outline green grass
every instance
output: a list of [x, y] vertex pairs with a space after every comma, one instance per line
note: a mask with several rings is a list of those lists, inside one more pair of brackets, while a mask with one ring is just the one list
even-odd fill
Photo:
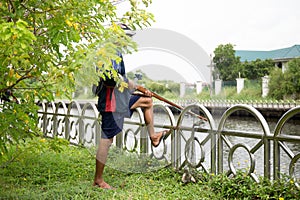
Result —
[[[33, 142], [29, 142], [24, 146], [14, 147], [10, 149], [8, 154], [2, 155], [0, 167], [0, 199], [236, 199], [277, 199], [281, 197], [288, 199], [295, 199], [299, 193], [295, 186], [286, 181], [278, 182], [276, 186], [269, 181], [264, 181], [260, 184], [255, 183], [250, 178], [243, 175], [239, 175], [235, 178], [229, 178], [224, 175], [210, 176], [198, 172], [194, 174], [198, 183], [183, 185], [181, 182], [181, 174], [168, 167], [162, 167], [161, 163], [148, 158], [137, 159], [136, 155], [119, 152], [118, 150], [111, 149], [108, 165], [105, 171], [104, 178], [108, 183], [117, 188], [116, 190], [105, 190], [98, 188], [92, 186], [95, 165], [94, 150], [66, 145], [59, 141], [39, 139]], [[9, 163], [4, 165], [5, 161], [10, 160], [15, 154], [14, 160]], [[146, 168], [150, 170], [141, 171]], [[54, 143], [61, 143], [55, 146]]]

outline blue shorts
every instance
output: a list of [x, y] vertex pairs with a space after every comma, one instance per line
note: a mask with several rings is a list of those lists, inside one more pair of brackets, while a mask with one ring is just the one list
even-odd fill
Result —
[[[111, 139], [112, 138], [122, 131], [124, 122], [124, 119], [126, 114], [121, 113], [109, 112], [100, 112], [100, 113], [102, 117], [102, 122], [101, 127], [102, 131], [101, 138], [107, 139]], [[129, 106], [129, 108], [141, 97], [137, 95], [132, 95], [130, 99]], [[130, 117], [134, 111], [130, 109]]]
[[[137, 95], [132, 95], [129, 102], [129, 108], [131, 108], [133, 104], [137, 102], [141, 96]], [[130, 115], [131, 117], [134, 111], [134, 109], [130, 109]]]
[[124, 119], [124, 114], [120, 113], [106, 112], [101, 112], [102, 120], [101, 128], [102, 130], [101, 138], [110, 139], [122, 131], [123, 127]]

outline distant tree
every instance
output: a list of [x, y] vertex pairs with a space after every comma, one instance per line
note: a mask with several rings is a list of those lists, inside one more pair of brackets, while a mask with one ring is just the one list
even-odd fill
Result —
[[272, 68], [273, 69], [275, 67], [274, 63], [271, 59], [263, 60], [257, 59], [257, 60], [249, 62], [247, 61], [243, 63], [240, 64], [240, 70], [243, 77], [251, 80], [255, 79], [259, 79], [264, 76], [269, 75]]
[[[75, 80], [85, 82], [96, 83], [100, 75], [113, 76], [117, 81], [117, 73], [110, 74], [111, 66], [111, 59], [121, 60], [116, 54], [117, 49], [123, 52], [130, 52], [136, 49], [136, 45], [117, 24], [121, 22], [128, 24], [132, 29], [147, 26], [154, 17], [144, 10], [152, 0], [128, 0], [127, 10], [122, 8], [122, 13], [119, 12], [116, 4], [120, 1], [108, 0], [95, 1], [91, 0], [84, 1], [80, 0], [67, 1], [61, 0], [31, 0], [27, 1], [15, 0], [1, 0], [0, 5], [0, 95], [1, 99], [8, 99], [12, 101], [0, 104], [0, 154], [5, 152], [7, 143], [15, 144], [28, 137], [32, 137], [38, 134], [37, 123], [37, 111], [36, 100], [50, 101], [57, 97], [68, 96], [70, 99], [75, 86]], [[20, 104], [12, 102], [15, 96], [19, 100]], [[94, 73], [97, 66], [99, 68], [98, 73]]]
[[295, 58], [297, 59], [292, 59], [292, 60], [288, 62], [288, 66], [286, 71], [284, 72], [286, 73], [288, 77], [287, 78], [291, 83], [293, 89], [290, 91], [292, 92], [299, 97], [300, 93], [300, 58]]
[[172, 96], [176, 97], [179, 95], [180, 91], [180, 84], [173, 81], [167, 80], [162, 80], [154, 81], [147, 76], [142, 70], [138, 70], [135, 72], [129, 72], [127, 73], [127, 77], [132, 80], [134, 80], [135, 76], [135, 74], [140, 74], [142, 78], [142, 79], [137, 81], [137, 84], [145, 86], [145, 87], [154, 92], [159, 94], [160, 95], [166, 95], [166, 93], [169, 97]]
[[269, 90], [269, 96], [278, 100], [289, 98], [292, 99], [299, 99], [300, 97], [300, 58], [296, 58], [288, 62], [288, 66], [287, 70], [283, 73], [281, 69], [274, 69], [272, 70], [270, 75]]
[[269, 89], [269, 91], [268, 96], [269, 96], [278, 100], [283, 99], [284, 96], [286, 92], [284, 88], [284, 74], [283, 76], [282, 70], [277, 68], [278, 69], [273, 69], [270, 74], [270, 80], [268, 85]]
[[240, 61], [238, 57], [235, 56], [235, 52], [234, 48], [232, 44], [227, 44], [223, 45], [221, 44], [214, 50], [214, 54], [213, 61], [215, 63], [216, 71], [214, 76], [216, 76], [216, 73], [219, 73], [220, 78], [225, 81], [231, 80], [235, 80], [238, 76], [239, 72]]
[[166, 85], [158, 82], [150, 82], [149, 84], [148, 82], [146, 87], [150, 90], [156, 93], [161, 94], [165, 93], [165, 92], [169, 90], [164, 86]]
[[175, 94], [173, 95], [178, 97], [180, 93], [180, 84], [172, 81], [168, 81], [165, 85], [166, 85], [166, 87], [169, 92], [170, 93]]

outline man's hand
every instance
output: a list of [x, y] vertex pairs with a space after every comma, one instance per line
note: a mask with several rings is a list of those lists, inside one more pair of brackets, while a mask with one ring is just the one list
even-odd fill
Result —
[[144, 93], [146, 96], [152, 97], [153, 95], [154, 94], [150, 91], [146, 89]]
[[[128, 80], [128, 88], [132, 90], [133, 89], [137, 89], [137, 86], [134, 81], [130, 80]], [[153, 95], [153, 93], [147, 89], [143, 90], [145, 91], [140, 91], [146, 96], [152, 97]]]
[[137, 85], [136, 88], [139, 92], [144, 93], [142, 94], [149, 97], [153, 97], [153, 93], [149, 90], [141, 86]]

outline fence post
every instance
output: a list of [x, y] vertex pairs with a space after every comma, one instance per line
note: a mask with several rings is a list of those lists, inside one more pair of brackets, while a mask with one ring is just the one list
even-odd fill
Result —
[[239, 94], [242, 90], [244, 87], [244, 78], [238, 78], [236, 79], [237, 83], [237, 94]]
[[47, 123], [48, 125], [47, 120], [47, 115], [48, 105], [47, 104], [49, 103], [44, 103], [47, 105], [44, 106], [43, 115], [43, 130], [42, 128], [43, 132], [43, 135], [46, 136], [47, 136]]
[[222, 80], [218, 79], [216, 79], [215, 82], [215, 95], [221, 94], [220, 93], [222, 89]]
[[123, 134], [124, 136], [123, 132], [123, 130], [121, 133], [117, 134], [116, 139], [116, 147], [117, 147], [121, 149], [123, 148]]
[[262, 97], [266, 97], [268, 95], [269, 89], [268, 85], [269, 81], [269, 76], [265, 76], [263, 77], [262, 78]]

